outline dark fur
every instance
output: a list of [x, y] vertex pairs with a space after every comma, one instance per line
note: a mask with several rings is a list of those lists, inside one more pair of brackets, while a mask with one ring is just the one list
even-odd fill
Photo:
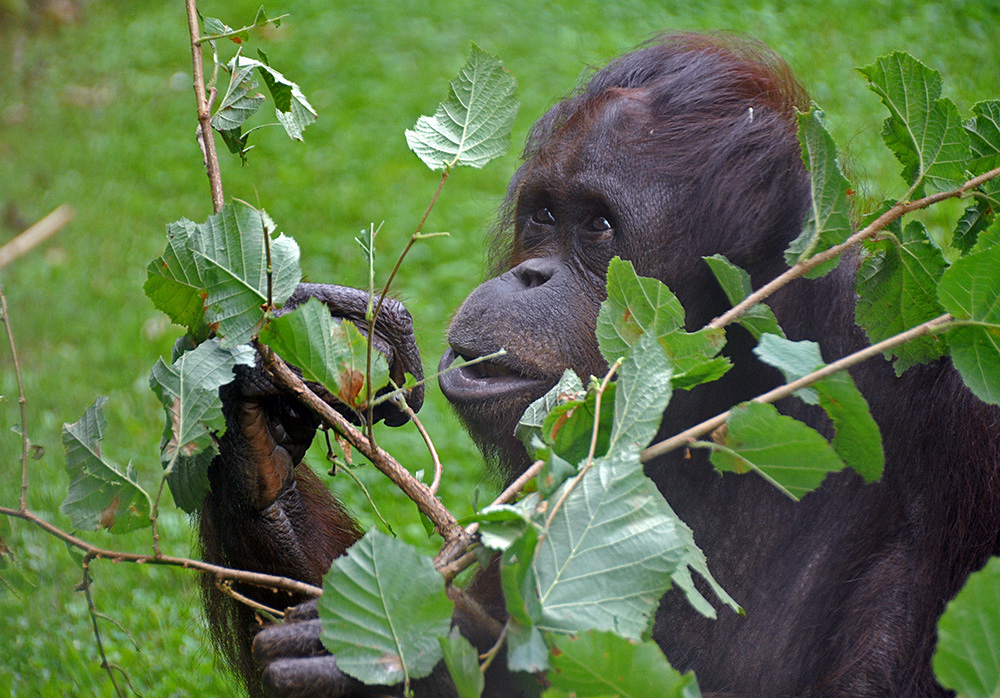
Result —
[[[578, 94], [556, 105], [534, 126], [497, 229], [493, 278], [474, 291], [456, 314], [448, 335], [455, 352], [469, 357], [507, 348], [497, 367], [532, 378], [499, 400], [455, 399], [455, 407], [486, 454], [511, 477], [528, 459], [512, 431], [524, 408], [568, 367], [585, 376], [606, 370], [593, 336], [608, 260], [616, 254], [633, 261], [639, 274], [663, 279], [685, 304], [689, 329], [699, 328], [729, 307], [701, 257], [719, 252], [749, 271], [756, 287], [784, 269], [782, 252], [800, 230], [810, 197], [795, 132], [794, 110], [809, 103], [783, 62], [758, 43], [726, 36], [681, 36], [660, 39], [600, 70]], [[851, 471], [830, 476], [820, 490], [794, 504], [758, 477], [716, 474], [702, 452], [669, 454], [646, 468], [679, 515], [691, 525], [716, 577], [747, 610], [744, 618], [724, 609], [716, 621], [701, 618], [673, 591], [664, 598], [653, 633], [677, 669], [695, 669], [704, 691], [720, 696], [943, 696], [930, 671], [936, 619], [970, 573], [997, 551], [1000, 526], [1000, 412], [970, 396], [947, 360], [915, 368], [897, 380], [887, 362], [877, 358], [852, 372], [882, 429], [887, 463], [883, 481], [868, 487]], [[313, 579], [330, 560], [329, 540], [346, 543], [341, 513], [325, 521], [311, 503], [299, 508], [307, 524], [296, 530], [303, 550], [318, 549], [312, 568], [267, 538], [266, 530], [253, 539], [246, 509], [224, 500], [241, 494], [215, 475], [212, 506], [206, 508], [207, 540], [221, 560]], [[819, 340], [829, 361], [866, 343], [854, 324], [853, 261], [820, 281], [795, 281], [769, 300], [790, 338]], [[660, 429], [665, 437], [775, 386], [781, 376], [755, 359], [749, 334], [733, 326], [726, 351], [736, 366], [720, 381], [675, 395]], [[826, 429], [825, 419], [791, 400], [781, 408]], [[489, 607], [496, 603], [497, 587], [481, 579], [475, 588]], [[614, 226], [610, 235], [593, 225], [602, 216]], [[451, 398], [457, 393], [447, 377], [441, 384]], [[236, 525], [240, 539], [225, 532]]]

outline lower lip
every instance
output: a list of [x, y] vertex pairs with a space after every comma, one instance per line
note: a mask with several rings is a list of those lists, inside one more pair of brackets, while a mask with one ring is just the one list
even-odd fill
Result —
[[453, 403], [463, 403], [496, 398], [513, 392], [530, 390], [534, 392], [548, 385], [548, 381], [520, 376], [484, 377], [473, 374], [471, 370], [461, 367], [449, 369], [459, 356], [452, 348], [448, 348], [439, 365], [439, 384], [446, 397]]

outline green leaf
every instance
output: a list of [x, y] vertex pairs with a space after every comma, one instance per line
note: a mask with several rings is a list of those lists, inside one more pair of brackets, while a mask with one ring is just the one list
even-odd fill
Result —
[[[573, 462], [561, 458], [554, 450], [550, 449], [545, 458], [545, 465], [537, 477], [538, 490], [543, 496], [548, 497], [569, 478], [575, 476], [578, 472], [578, 468]], [[610, 424], [605, 424], [602, 419], [598, 441], [598, 446], [594, 452], [603, 455], [607, 450], [608, 434], [610, 430]]]
[[[847, 200], [848, 182], [840, 170], [835, 143], [823, 125], [823, 114], [816, 106], [808, 112], [798, 114], [799, 138], [802, 148], [802, 158], [810, 174], [812, 206], [801, 233], [791, 244], [785, 253], [786, 262], [791, 266], [844, 241], [851, 235], [850, 207]], [[839, 263], [838, 257], [810, 271], [806, 276], [810, 278], [819, 278], [836, 268]]]
[[1000, 100], [995, 99], [976, 103], [972, 108], [975, 118], [964, 125], [969, 136], [972, 159], [968, 168], [976, 175], [985, 173], [1000, 166]]
[[245, 57], [240, 57], [241, 64], [251, 62], [258, 70], [275, 103], [276, 116], [290, 138], [301, 141], [304, 129], [317, 120], [317, 115], [297, 84], [287, 79], [279, 72], [270, 67], [267, 55], [259, 50], [260, 61], [254, 61]]
[[693, 673], [682, 674], [671, 667], [657, 644], [652, 641], [634, 642], [609, 632], [589, 632], [574, 636], [551, 635], [549, 639], [553, 646], [551, 660], [552, 670], [546, 675], [552, 687], [543, 694], [544, 698], [692, 698], [701, 695]]
[[978, 398], [993, 404], [1000, 404], [1000, 247], [994, 246], [982, 251], [973, 253], [959, 259], [942, 275], [938, 290], [940, 301], [944, 309], [958, 320], [967, 322], [947, 333], [953, 363], [962, 375], [963, 380]]
[[147, 268], [147, 280], [144, 285], [144, 291], [155, 307], [165, 313], [174, 323], [187, 327], [191, 334], [200, 338], [207, 336], [204, 317], [205, 283], [195, 261], [191, 245], [199, 230], [198, 225], [186, 218], [167, 225], [167, 246], [162, 256], [152, 261]]
[[[751, 279], [748, 273], [720, 253], [704, 258], [726, 295], [729, 301], [734, 307], [752, 293]], [[738, 322], [758, 340], [762, 334], [768, 333], [783, 336], [785, 335], [769, 306], [759, 302], [747, 310]]]
[[610, 262], [607, 275], [607, 299], [602, 303], [597, 322], [596, 332], [600, 349], [606, 360], [611, 363], [626, 355], [631, 347], [645, 334], [650, 334], [659, 339], [671, 363], [673, 372], [672, 381], [674, 389], [687, 389], [707, 380], [713, 380], [726, 372], [730, 364], [724, 357], [714, 358], [725, 343], [724, 329], [703, 329], [690, 334], [684, 330], [684, 310], [674, 294], [659, 280], [637, 276], [631, 262], [615, 257]]
[[[231, 347], [246, 343], [260, 326], [268, 298], [267, 253], [265, 246], [265, 226], [269, 237], [275, 225], [267, 214], [242, 203], [229, 204], [201, 225], [184, 219], [168, 225], [168, 244], [163, 256], [153, 261], [147, 269], [146, 295], [176, 323], [186, 326], [195, 338], [204, 339], [208, 333], [207, 322], [223, 338], [222, 347]], [[292, 294], [301, 276], [298, 245], [292, 239], [282, 235], [270, 241], [272, 268], [272, 301], [277, 307]]]
[[233, 368], [237, 365], [253, 365], [256, 353], [248, 344], [225, 350], [217, 339], [211, 339], [184, 353], [169, 366], [160, 358], [152, 369], [149, 381], [151, 388], [165, 408], [166, 418], [161, 445], [160, 458], [175, 501], [186, 512], [192, 512], [200, 507], [208, 488], [207, 467], [216, 451], [212, 434], [225, 430], [218, 389], [234, 379]]
[[710, 457], [712, 462], [719, 470], [741, 473], [755, 471], [795, 501], [820, 486], [828, 473], [841, 470], [845, 465], [823, 436], [803, 423], [779, 413], [773, 405], [748, 401], [736, 406], [731, 411], [719, 447], [714, 448]]
[[979, 239], [979, 235], [990, 227], [996, 219], [996, 212], [1000, 205], [1000, 185], [995, 180], [990, 182], [979, 190], [983, 197], [976, 199], [974, 203], [966, 209], [956, 225], [952, 238], [952, 245], [964, 253], [968, 252], [975, 246]]
[[[366, 339], [350, 321], [334, 321], [327, 305], [311, 297], [307, 302], [294, 310], [270, 321], [260, 334], [260, 340], [270, 346], [287, 361], [302, 369], [304, 379], [322, 384], [343, 403], [354, 408], [361, 408], [367, 401], [365, 382], [367, 351]], [[389, 368], [385, 359], [379, 352], [372, 352], [372, 384], [374, 391], [389, 384]]]
[[687, 390], [706, 382], [714, 381], [726, 374], [732, 365], [729, 359], [723, 356], [715, 356], [725, 344], [725, 331], [721, 329], [705, 328], [692, 333], [681, 330], [668, 333], [657, 339], [670, 362], [672, 370], [671, 382], [674, 389]]
[[[844, 462], [870, 482], [880, 479], [884, 465], [884, 456], [879, 429], [870, 413], [867, 402], [855, 385], [849, 373], [842, 371], [815, 382], [812, 386], [796, 391], [795, 395], [809, 404], [820, 404], [833, 423], [836, 435], [832, 443], [833, 449]], [[818, 344], [806, 341], [795, 342], [773, 335], [764, 335], [753, 352], [763, 361], [781, 370], [788, 384], [824, 367]]]
[[211, 35], [227, 33], [233, 31], [230, 27], [217, 18], [203, 16], [201, 17], [203, 24], [203, 33], [206, 35]]
[[933, 666], [936, 677], [942, 685], [957, 692], [961, 698], [994, 698], [1000, 694], [1000, 653], [996, 652], [1000, 644], [1000, 558], [994, 557], [980, 570], [970, 575], [965, 586], [947, 606], [938, 624], [938, 641], [933, 660]]
[[645, 334], [630, 350], [620, 368], [614, 400], [614, 422], [608, 450], [623, 448], [640, 450], [646, 447], [657, 433], [665, 409], [672, 395], [671, 381], [672, 375], [671, 364], [656, 336]]
[[505, 551], [523, 534], [530, 519], [531, 512], [538, 500], [537, 494], [532, 493], [511, 505], [504, 504], [489, 506], [479, 512], [461, 520], [463, 526], [473, 522], [479, 523], [480, 540], [483, 546], [495, 551]]
[[407, 130], [405, 134], [409, 148], [433, 171], [464, 165], [480, 168], [492, 160], [503, 155], [509, 148], [511, 130], [518, 105], [514, 96], [517, 81], [504, 70], [499, 60], [473, 43], [468, 60], [450, 85], [449, 97], [438, 106], [434, 116], [420, 116], [412, 130]]
[[102, 456], [101, 443], [107, 423], [102, 411], [107, 398], [97, 398], [77, 423], [63, 425], [62, 436], [66, 454], [66, 469], [71, 479], [67, 495], [59, 509], [71, 519], [74, 528], [88, 530], [107, 528], [113, 533], [124, 533], [151, 525], [149, 495], [138, 484], [133, 468], [129, 465], [124, 472], [116, 465]]
[[229, 63], [230, 81], [223, 99], [211, 121], [212, 128], [223, 133], [234, 132], [239, 136], [243, 124], [260, 109], [265, 100], [264, 96], [256, 92], [250, 93], [257, 88], [257, 84], [252, 78], [254, 67], [253, 63], [241, 63], [239, 60], [242, 56], [238, 55]]
[[[864, 246], [867, 253], [859, 268], [856, 289], [859, 296], [855, 311], [858, 324], [862, 326], [872, 343], [876, 343], [941, 315], [943, 311], [937, 297], [937, 283], [946, 266], [941, 250], [932, 244], [922, 223], [913, 220], [901, 234], [899, 229], [885, 231], [883, 239], [866, 242]], [[923, 336], [891, 351], [898, 357], [894, 365], [897, 376], [912, 365], [930, 361], [944, 354], [948, 348], [940, 338]]]
[[458, 698], [480, 698], [484, 687], [484, 677], [479, 665], [478, 652], [461, 634], [455, 627], [448, 636], [439, 638], [445, 663], [454, 684]]
[[674, 294], [659, 280], [637, 276], [631, 262], [615, 257], [610, 262], [607, 274], [607, 299], [602, 303], [597, 322], [596, 331], [600, 350], [609, 364], [626, 355], [629, 349], [644, 333], [651, 333], [658, 337], [684, 327], [684, 309]]
[[[224, 348], [247, 343], [260, 328], [268, 298], [267, 251], [265, 247], [265, 235], [270, 236], [275, 226], [268, 214], [241, 203], [228, 204], [198, 227], [198, 234], [191, 239], [194, 255], [201, 278], [205, 279], [207, 294], [206, 320], [217, 324]], [[273, 305], [278, 306], [292, 294], [301, 277], [298, 246], [291, 238], [281, 235], [270, 241], [272, 272], [271, 291]]]
[[877, 59], [874, 63], [858, 70], [869, 80], [869, 86], [879, 97], [890, 113], [884, 124], [883, 139], [903, 166], [902, 176], [910, 186], [913, 197], [922, 197], [925, 187], [933, 192], [947, 191], [963, 184], [969, 157], [969, 139], [962, 125], [957, 108], [950, 100], [940, 98], [942, 81], [939, 72], [928, 68], [908, 54], [893, 51], [890, 55]]
[[324, 593], [319, 600], [323, 644], [334, 655], [341, 670], [365, 683], [388, 685], [428, 675], [443, 655], [438, 638], [448, 635], [453, 607], [445, 594], [444, 579], [435, 569], [430, 558], [422, 555], [412, 546], [372, 529], [360, 540], [350, 547], [345, 555], [335, 560], [324, 578]]
[[[541, 614], [536, 626], [543, 630], [572, 633], [587, 630], [608, 630], [636, 640], [648, 632], [656, 606], [673, 579], [690, 582], [689, 565], [707, 574], [702, 554], [694, 544], [690, 529], [677, 517], [652, 482], [643, 474], [637, 450], [622, 448], [599, 460], [578, 479], [567, 482], [550, 500], [558, 502], [567, 488], [571, 488], [539, 543], [534, 564]], [[681, 584], [698, 610], [714, 617], [714, 610], [690, 584]], [[716, 585], [712, 586], [725, 602], [735, 605]]]
[[[565, 396], [549, 413], [546, 417], [541, 430], [542, 439], [560, 457], [571, 463], [577, 463], [585, 459], [589, 451], [594, 428], [594, 419], [596, 404], [596, 390], [591, 390], [584, 394], [582, 399], [575, 400]], [[599, 419], [595, 455], [600, 456], [607, 452], [613, 419], [613, 408], [616, 391], [614, 384], [609, 384], [602, 398], [601, 414]]]
[[530, 442], [533, 435], [542, 438], [542, 430], [547, 417], [558, 405], [573, 402], [580, 402], [585, 398], [586, 392], [579, 376], [570, 369], [566, 369], [557, 384], [544, 395], [531, 403], [522, 416], [515, 431], [515, 435], [531, 450]]

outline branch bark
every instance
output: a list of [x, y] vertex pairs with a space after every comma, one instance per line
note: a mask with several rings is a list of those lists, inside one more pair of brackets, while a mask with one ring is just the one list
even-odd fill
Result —
[[284, 577], [231, 569], [198, 560], [162, 555], [128, 553], [99, 547], [64, 531], [57, 526], [37, 516], [31, 511], [0, 507], [0, 514], [25, 520], [33, 524], [70, 545], [83, 551], [92, 558], [134, 563], [173, 566], [196, 570], [211, 574], [221, 580], [233, 580], [272, 590], [283, 590], [313, 597], [321, 596], [322, 588]]
[[202, 54], [202, 44], [199, 37], [198, 14], [195, 0], [186, 0], [186, 5], [191, 45], [193, 69], [193, 78], [199, 125], [198, 139], [201, 146], [212, 195], [214, 211], [218, 212], [224, 207], [224, 197], [215, 145], [210, 112], [205, 87]]

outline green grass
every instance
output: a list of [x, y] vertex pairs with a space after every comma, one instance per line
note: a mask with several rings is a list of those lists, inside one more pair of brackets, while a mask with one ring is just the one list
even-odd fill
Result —
[[[515, 128], [515, 145], [545, 108], [574, 85], [583, 72], [664, 29], [742, 31], [763, 39], [784, 56], [825, 111], [836, 140], [851, 151], [852, 170], [872, 189], [900, 194], [899, 167], [880, 143], [881, 107], [854, 69], [893, 49], [907, 50], [944, 74], [946, 92], [963, 110], [1000, 89], [1000, 5], [994, 0], [939, 3], [826, 0], [822, 2], [705, 2], [696, 10], [665, 2], [485, 2], [481, 0], [355, 4], [347, 8], [316, 0], [267, 6], [271, 14], [292, 13], [264, 46], [275, 66], [297, 81], [321, 116], [302, 143], [289, 144], [276, 128], [259, 134], [247, 169], [224, 153], [223, 176], [227, 194], [260, 203], [301, 246], [308, 279], [362, 285], [366, 275], [353, 236], [370, 223], [385, 221], [378, 245], [383, 279], [438, 182], [406, 148], [402, 133], [421, 113], [431, 113], [466, 56], [470, 39], [500, 56], [519, 81], [522, 107]], [[146, 378], [157, 356], [167, 355], [178, 330], [168, 325], [142, 294], [145, 265], [162, 250], [164, 225], [183, 216], [204, 221], [211, 203], [197, 148], [185, 18], [181, 2], [89, 2], [80, 24], [46, 25], [0, 18], [0, 244], [63, 202], [73, 205], [77, 217], [53, 240], [0, 272], [15, 331], [28, 395], [29, 435], [46, 453], [31, 465], [30, 506], [64, 528], [70, 524], [57, 510], [69, 481], [63, 469], [60, 424], [75, 421], [98, 394], [110, 396], [105, 453], [121, 464], [131, 460], [148, 490], [156, 490], [161, 415]], [[15, 553], [0, 570], [0, 695], [111, 695], [109, 679], [100, 671], [74, 559], [52, 538], [15, 520], [0, 523], [0, 535]], [[138, 692], [148, 696], [229, 695], [235, 690], [209, 654], [192, 573], [101, 562], [94, 564], [96, 604], [116, 622], [101, 625], [111, 660], [125, 666]], [[448, 316], [482, 275], [484, 235], [516, 162], [517, 144], [510, 155], [482, 170], [456, 171], [426, 228], [452, 234], [417, 246], [395, 287], [414, 315], [426, 366], [437, 366]], [[478, 456], [435, 388], [421, 415], [446, 461], [444, 500], [460, 515], [471, 510], [472, 486], [483, 485]], [[10, 353], [4, 348], [0, 365], [0, 504], [17, 503], [19, 439], [9, 428], [20, 422]], [[367, 468], [361, 472], [397, 529], [413, 541], [425, 537], [412, 505]], [[165, 551], [187, 555], [193, 536], [184, 515], [168, 510], [161, 522]], [[430, 462], [412, 428], [379, 434], [416, 471]], [[203, 2], [201, 10], [235, 25], [252, 17], [257, 2]], [[340, 476], [333, 483], [368, 526], [374, 519], [353, 484]], [[148, 532], [120, 538], [91, 533], [94, 542], [135, 550], [148, 550]]]

